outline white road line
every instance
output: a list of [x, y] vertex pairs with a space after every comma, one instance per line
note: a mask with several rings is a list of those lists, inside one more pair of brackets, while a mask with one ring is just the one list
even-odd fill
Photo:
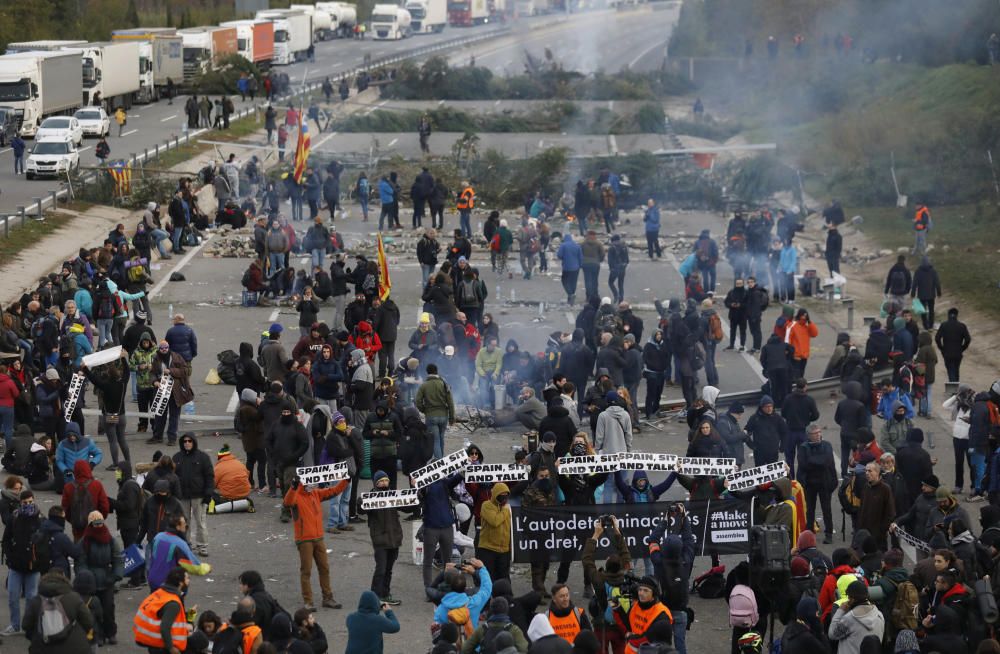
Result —
[[610, 133], [608, 137], [609, 141], [609, 147], [611, 154], [616, 155], [618, 154], [618, 149], [615, 135]]
[[313, 146], [317, 151], [324, 144], [339, 133], [337, 132], [332, 132], [326, 136], [318, 142]]
[[538, 148], [542, 148], [544, 144], [544, 139], [540, 139], [538, 143]]
[[438, 105], [439, 107], [444, 105], [446, 101], [444, 100], [440, 100], [438, 103]]
[[631, 60], [627, 66], [627, 68], [631, 68], [650, 52], [659, 47], [663, 47], [663, 42], [658, 42], [640, 52], [633, 60]]
[[160, 120], [161, 124], [163, 122], [167, 122], [176, 118], [178, 114], [174, 114], [172, 115], [164, 118]]
[[397, 143], [398, 139], [399, 138], [395, 138], [391, 141], [389, 142], [387, 147], [391, 147]]
[[501, 100], [496, 100], [494, 104], [494, 106], [499, 106], [501, 104]]
[[276, 321], [280, 313], [280, 309], [275, 308], [272, 312], [269, 317], [269, 322], [273, 323], [274, 322]]
[[231, 397], [227, 406], [226, 413], [233, 413], [237, 407], [240, 399], [235, 389], [234, 389]]
[[0, 154], [4, 154], [11, 151], [13, 149], [9, 148], [5, 148], [7, 149], [0, 150]]
[[86, 146], [86, 147], [79, 149], [78, 152], [81, 153], [86, 151], [92, 149], [92, 146]]
[[178, 272], [189, 263], [191, 259], [199, 253], [206, 243], [210, 241], [213, 235], [209, 234], [202, 242], [201, 244], [189, 250], [185, 256], [180, 259], [169, 272], [164, 272], [160, 280], [147, 294], [150, 297], [157, 295], [169, 281], [170, 273]]
[[134, 129], [123, 133], [119, 136], [122, 137], [127, 136], [138, 132], [138, 129]]
[[609, 100], [608, 103], [608, 109], [609, 111], [613, 111], [614, 104], [614, 100]]

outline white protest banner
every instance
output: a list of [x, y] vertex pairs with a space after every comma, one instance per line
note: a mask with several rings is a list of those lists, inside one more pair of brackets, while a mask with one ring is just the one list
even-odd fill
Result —
[[528, 466], [516, 464], [486, 464], [467, 467], [464, 480], [468, 483], [490, 483], [523, 481], [528, 479]]
[[726, 477], [728, 484], [727, 488], [731, 491], [738, 491], [756, 487], [787, 476], [786, 466], [784, 462], [779, 461], [751, 468], [731, 472]]
[[416, 488], [407, 488], [409, 489], [375, 491], [365, 494], [360, 497], [361, 503], [361, 508], [365, 511], [392, 508], [397, 508], [415, 506], [419, 504], [418, 492]]
[[468, 462], [468, 453], [463, 449], [449, 454], [415, 471], [411, 474], [416, 488], [422, 488], [465, 468]]
[[613, 473], [621, 470], [620, 454], [601, 454], [572, 457], [562, 457], [558, 466], [558, 473], [569, 475], [578, 474]]
[[121, 345], [110, 348], [89, 354], [82, 357], [82, 364], [91, 369], [110, 363], [120, 358], [122, 350]]
[[665, 472], [674, 471], [678, 457], [674, 454], [630, 452], [631, 453], [620, 453], [619, 458], [622, 470], [664, 471]]
[[735, 470], [736, 466], [736, 462], [734, 458], [690, 457], [678, 457], [677, 461], [678, 473], [689, 476], [716, 476], [720, 477], [725, 476]]
[[928, 553], [932, 550], [927, 542], [920, 539], [901, 528], [896, 527], [895, 534], [901, 545], [906, 545], [918, 551]]
[[310, 486], [325, 483], [340, 481], [349, 477], [347, 462], [316, 466], [296, 467], [296, 473], [302, 485]]

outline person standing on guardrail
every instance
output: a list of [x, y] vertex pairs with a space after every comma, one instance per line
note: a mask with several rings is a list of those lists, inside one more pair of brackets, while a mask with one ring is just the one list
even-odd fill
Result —
[[15, 175], [24, 173], [24, 153], [26, 148], [26, 144], [19, 134], [15, 134], [15, 136], [11, 139], [10, 144], [13, 153], [14, 161], [14, 173]]

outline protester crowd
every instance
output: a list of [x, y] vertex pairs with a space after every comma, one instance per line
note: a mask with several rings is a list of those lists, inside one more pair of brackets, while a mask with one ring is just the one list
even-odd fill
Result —
[[[656, 301], [657, 321], [647, 326], [625, 299], [629, 254], [617, 227], [616, 176], [609, 173], [578, 186], [574, 212], [582, 243], [566, 230], [556, 248], [549, 234], [553, 205], [536, 195], [514, 227], [494, 211], [479, 237], [469, 230], [476, 192], [465, 182], [456, 203], [461, 225], [447, 243], [418, 220], [423, 309], [416, 328], [408, 331], [374, 255], [357, 254], [349, 267], [343, 241], [307, 195], [313, 222], [299, 248], [311, 254], [311, 271], [290, 271], [288, 257], [298, 236], [284, 216], [264, 217], [254, 230], [259, 255], [242, 279], [246, 291], [292, 298], [299, 333], [274, 322], [258, 343], [243, 343], [224, 371], [241, 399], [234, 418], [244, 457], [223, 446], [212, 459], [192, 432], [178, 433], [182, 409], [193, 397], [190, 366], [199, 353], [197, 335], [179, 313], [157, 340], [147, 299], [151, 249], [172, 236], [175, 253], [198, 206], [183, 183], [168, 208], [172, 231], [163, 229], [154, 203], [132, 236], [120, 224], [98, 250], [86, 250], [2, 312], [0, 415], [6, 476], [0, 500], [11, 623], [4, 636], [26, 635], [34, 652], [80, 652], [122, 640], [115, 619], [116, 590], [144, 589], [129, 639], [153, 652], [328, 651], [326, 638], [313, 615], [318, 606], [337, 610], [326, 539], [367, 527], [372, 546], [372, 582], [348, 618], [347, 654], [382, 652], [383, 635], [399, 631], [392, 586], [405, 520], [421, 522], [422, 573], [435, 652], [685, 652], [695, 554], [693, 527], [682, 505], [649, 536], [646, 550], [630, 553], [615, 519], [598, 520], [582, 551], [559, 551], [553, 586], [549, 558], [531, 562], [531, 591], [515, 597], [511, 576], [512, 506], [532, 508], [654, 502], [676, 484], [694, 501], [753, 496], [761, 527], [778, 527], [780, 556], [763, 545], [726, 576], [717, 567], [693, 584], [702, 596], [728, 599], [733, 653], [759, 654], [767, 634], [787, 652], [992, 650], [990, 601], [1000, 540], [1000, 383], [981, 393], [964, 384], [942, 404], [953, 418], [954, 488], [940, 484], [916, 417], [930, 415], [939, 352], [952, 382], [971, 339], [953, 307], [939, 326], [933, 318], [941, 283], [927, 258], [911, 273], [904, 256], [888, 273], [882, 314], [863, 345], [840, 333], [823, 377], [840, 377], [842, 395], [831, 418], [839, 427], [839, 449], [822, 438], [821, 413], [804, 377], [812, 339], [826, 337], [794, 298], [817, 287], [797, 278], [796, 213], [761, 210], [732, 218], [721, 247], [705, 229], [682, 262], [685, 296]], [[280, 499], [300, 560], [301, 608], [290, 614], [267, 592], [260, 572], [246, 569], [238, 578], [242, 597], [230, 616], [188, 611], [184, 593], [211, 569], [209, 513], [252, 511], [260, 494]], [[689, 457], [732, 458], [745, 469], [784, 460], [788, 475], [752, 489], [729, 492], [725, 477], [684, 475], [679, 467], [655, 485], [645, 471], [571, 474], [559, 470], [563, 458], [640, 451], [634, 435], [659, 416], [666, 385], [681, 387]], [[525, 280], [552, 255], [560, 261], [567, 302], [575, 307], [580, 269], [585, 283], [573, 331], [552, 331], [542, 352], [527, 351], [494, 320], [480, 269], [488, 258], [473, 242], [485, 243], [492, 270], [503, 275], [516, 242]], [[487, 463], [480, 447], [469, 443], [465, 468], [419, 488], [416, 506], [363, 510], [364, 494], [416, 487], [415, 472], [448, 454], [444, 434], [465, 407], [508, 412], [530, 435], [509, 462], [525, 465], [528, 478], [510, 483], [465, 482], [466, 472]], [[720, 403], [716, 348], [725, 340], [721, 310], [726, 308], [730, 348], [757, 354], [767, 380], [757, 407]], [[162, 449], [148, 462], [133, 461], [126, 439], [130, 399], [142, 414], [134, 428]], [[827, 558], [815, 546], [834, 543], [833, 495], [852, 524], [852, 543]], [[659, 208], [650, 199], [642, 219], [650, 260], [661, 257]], [[330, 484], [303, 484], [299, 467], [344, 464], [347, 477]], [[387, 185], [379, 223], [399, 224], [398, 186]], [[435, 215], [436, 182], [425, 168], [414, 184]], [[977, 530], [960, 502], [969, 466], [968, 502], [986, 501]], [[717, 265], [724, 256], [736, 272], [732, 288], [718, 294]], [[228, 161], [203, 175], [218, 189], [232, 188]], [[59, 493], [62, 500], [42, 517], [34, 500], [41, 491]], [[843, 211], [834, 203], [823, 213], [829, 236], [843, 223]], [[105, 487], [92, 473], [101, 464], [114, 471], [118, 489]], [[595, 559], [598, 541], [608, 539], [614, 551], [600, 567]], [[840, 264], [828, 235], [827, 261], [832, 279]], [[599, 295], [603, 264], [608, 263], [610, 296]], [[574, 560], [582, 560], [582, 583], [570, 582]], [[771, 303], [782, 307], [772, 325], [763, 323]], [[312, 568], [316, 569], [322, 596], [313, 597]], [[82, 409], [94, 405], [101, 416], [87, 421]], [[590, 225], [604, 224], [607, 242]], [[108, 438], [106, 453], [94, 433]]]

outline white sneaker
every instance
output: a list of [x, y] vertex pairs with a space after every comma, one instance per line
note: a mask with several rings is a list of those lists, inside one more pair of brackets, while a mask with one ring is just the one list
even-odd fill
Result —
[[12, 625], [10, 625], [0, 633], [0, 636], [5, 636], [3, 637], [22, 634], [22, 630], [14, 628]]

